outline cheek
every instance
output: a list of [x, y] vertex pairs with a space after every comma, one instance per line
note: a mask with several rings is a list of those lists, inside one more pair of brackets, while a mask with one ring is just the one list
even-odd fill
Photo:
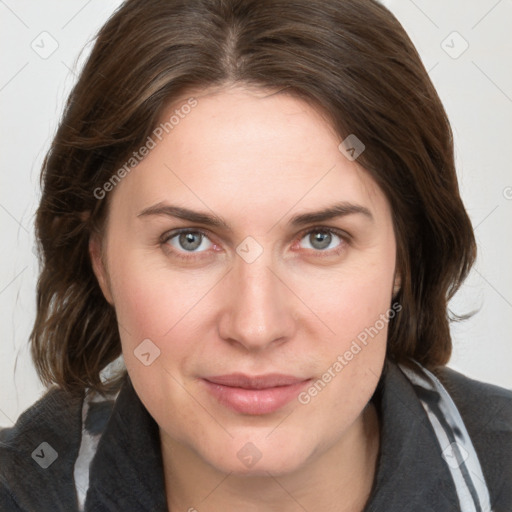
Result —
[[334, 413], [347, 414], [349, 410], [356, 414], [364, 403], [370, 398], [379, 379], [385, 356], [389, 323], [396, 313], [391, 307], [391, 291], [394, 268], [394, 253], [392, 249], [374, 254], [364, 261], [349, 265], [329, 275], [318, 273], [313, 280], [311, 276], [304, 276], [296, 289], [306, 297], [308, 306], [317, 314], [319, 320], [316, 324], [316, 332], [312, 332], [310, 338], [317, 341], [314, 347], [310, 346], [311, 358], [317, 361], [316, 367], [320, 369], [319, 381], [303, 395], [303, 403], [315, 402], [320, 409], [322, 404], [330, 403]]
[[199, 335], [202, 327], [204, 333], [206, 323], [212, 316], [211, 292], [219, 278], [218, 272], [199, 273], [191, 271], [177, 271], [161, 261], [157, 264], [149, 263], [150, 259], [143, 253], [125, 251], [120, 263], [111, 273], [111, 280], [125, 363], [129, 371], [138, 373], [144, 368], [136, 357], [142, 342], [149, 339], [158, 349], [159, 364], [163, 364], [170, 370], [178, 366], [188, 367], [201, 351], [205, 336]]
[[113, 290], [115, 309], [124, 349], [129, 348], [133, 349], [146, 338], [157, 341], [178, 322], [179, 318], [184, 314], [183, 308], [192, 298], [193, 292], [188, 288], [182, 288], [174, 282], [166, 280], [165, 273], [142, 263], [144, 259], [134, 254], [125, 253], [125, 257], [111, 271], [111, 282]]
[[[312, 273], [306, 273], [296, 278], [294, 289], [311, 311], [315, 313], [319, 320], [324, 326], [325, 335], [339, 340], [333, 344], [342, 349], [343, 344], [356, 337], [367, 328], [373, 326], [390, 307], [391, 292], [394, 267], [394, 257], [392, 251], [388, 257], [381, 254], [380, 258], [373, 258], [353, 264], [348, 264], [337, 270], [325, 272], [316, 270]], [[383, 329], [379, 322], [379, 331]]]
[[147, 336], [151, 335], [160, 336], [171, 328], [193, 303], [198, 301], [197, 279], [192, 272], [177, 272], [167, 261], [164, 254], [157, 248], [151, 248], [147, 249], [131, 246], [120, 237], [116, 244], [111, 244], [117, 248], [110, 255], [110, 274], [114, 297], [115, 307], [118, 319], [131, 332], [137, 330], [139, 335]]
[[[330, 329], [321, 326], [309, 339], [317, 344], [307, 346], [308, 359], [315, 361], [315, 367], [319, 370], [316, 378], [309, 387], [299, 397], [299, 402], [312, 416], [317, 418], [316, 428], [327, 428], [324, 441], [327, 445], [360, 414], [362, 409], [370, 399], [380, 378], [386, 352], [388, 327], [391, 313], [389, 282], [378, 282], [374, 276], [366, 274], [358, 276], [318, 288], [318, 293], [309, 295], [311, 308], [319, 313], [320, 321]], [[317, 336], [321, 332], [326, 333], [322, 336]]]

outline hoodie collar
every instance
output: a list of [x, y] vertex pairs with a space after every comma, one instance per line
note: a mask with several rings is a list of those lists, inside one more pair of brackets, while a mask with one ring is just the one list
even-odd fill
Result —
[[459, 509], [459, 502], [450, 472], [443, 458], [439, 444], [431, 425], [411, 383], [396, 364], [387, 360], [374, 397], [379, 413], [381, 436], [380, 450], [372, 492], [363, 512], [406, 510], [441, 512], [452, 512]]
[[167, 512], [163, 467], [158, 426], [139, 399], [128, 376], [126, 377], [107, 425], [98, 445], [96, 454], [91, 464], [89, 485], [85, 505], [85, 512], [117, 512], [121, 510], [138, 511]]

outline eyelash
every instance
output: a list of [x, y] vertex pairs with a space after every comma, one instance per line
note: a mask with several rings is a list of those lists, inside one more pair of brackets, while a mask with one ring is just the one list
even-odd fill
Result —
[[[349, 242], [351, 238], [349, 234], [336, 228], [319, 226], [315, 226], [299, 233], [295, 241], [300, 241], [307, 235], [319, 232], [337, 236], [342, 240], [338, 248], [327, 250], [319, 250], [309, 249], [306, 251], [314, 251], [318, 257], [330, 257], [341, 254], [345, 249], [345, 245]], [[212, 242], [205, 231], [200, 229], [184, 228], [180, 228], [163, 234], [160, 239], [160, 243], [167, 246], [167, 249], [176, 257], [183, 260], [191, 260], [200, 258], [208, 251], [194, 252], [188, 252], [188, 256], [186, 252], [177, 251], [168, 244], [169, 241], [183, 233], [187, 233], [200, 234]]]

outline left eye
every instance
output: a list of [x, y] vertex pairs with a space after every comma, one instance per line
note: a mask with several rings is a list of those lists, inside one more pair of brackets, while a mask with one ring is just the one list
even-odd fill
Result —
[[[333, 249], [338, 246], [342, 239], [339, 235], [335, 233], [331, 230], [325, 229], [316, 229], [308, 232], [300, 241], [306, 240], [306, 246], [301, 245], [301, 247], [308, 249], [312, 249], [320, 251], [324, 251], [328, 249]], [[332, 247], [329, 247], [333, 241], [336, 242], [336, 238], [339, 242]]]
[[[205, 234], [199, 231], [182, 231], [170, 236], [166, 241], [173, 247], [181, 251], [190, 252], [201, 252], [209, 248], [212, 244], [206, 236]], [[210, 245], [205, 244], [206, 241]]]

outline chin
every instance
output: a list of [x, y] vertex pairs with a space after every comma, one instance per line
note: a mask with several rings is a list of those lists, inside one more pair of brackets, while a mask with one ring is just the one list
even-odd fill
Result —
[[203, 458], [212, 466], [220, 472], [241, 476], [263, 476], [268, 477], [270, 473], [273, 477], [292, 473], [300, 469], [306, 462], [308, 455], [303, 445], [295, 440], [287, 444], [280, 442], [270, 444], [268, 440], [251, 441], [245, 436], [243, 442], [233, 438], [228, 446], [219, 446], [214, 452], [211, 448], [213, 444], [208, 447], [207, 452], [202, 454]]

